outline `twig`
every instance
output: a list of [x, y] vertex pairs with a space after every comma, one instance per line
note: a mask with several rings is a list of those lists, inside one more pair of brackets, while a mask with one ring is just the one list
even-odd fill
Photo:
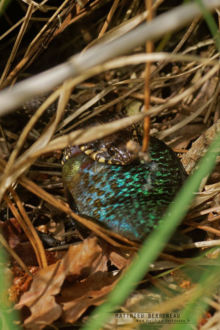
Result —
[[[146, 64], [145, 73], [145, 87], [144, 91], [145, 97], [145, 103], [144, 101], [145, 107], [145, 111], [146, 113], [149, 109], [150, 105], [150, 84], [151, 66], [151, 62], [148, 61]], [[142, 152], [146, 152], [148, 148], [149, 142], [150, 122], [150, 117], [146, 116], [144, 120], [144, 130], [142, 148]], [[152, 21], [153, 15], [152, 4], [152, 0], [145, 0], [145, 6], [147, 7], [149, 14], [147, 18], [148, 23]], [[146, 46], [146, 52], [149, 54], [153, 52], [153, 42], [151, 41], [147, 41]]]
[[208, 248], [216, 246], [220, 246], [220, 240], [211, 240], [209, 241], [205, 241], [195, 242], [187, 244], [181, 246], [182, 250], [197, 248]]

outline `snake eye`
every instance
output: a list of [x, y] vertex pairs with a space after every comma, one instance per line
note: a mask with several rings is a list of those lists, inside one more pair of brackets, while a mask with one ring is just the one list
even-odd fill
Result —
[[115, 155], [115, 148], [114, 147], [110, 147], [108, 150], [108, 154], [111, 156]]

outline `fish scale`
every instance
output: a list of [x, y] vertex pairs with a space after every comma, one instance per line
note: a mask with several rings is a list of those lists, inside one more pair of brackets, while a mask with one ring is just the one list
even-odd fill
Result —
[[99, 222], [103, 226], [132, 240], [139, 241], [143, 240], [158, 224], [167, 207], [172, 201], [183, 182], [186, 177], [186, 174], [179, 159], [173, 151], [163, 142], [151, 136], [149, 149], [150, 161], [146, 162], [138, 159], [128, 165], [113, 165], [99, 163], [89, 158], [86, 154], [77, 152], [74, 156], [66, 161], [63, 167], [63, 180], [65, 186], [72, 196], [76, 207], [79, 213]]

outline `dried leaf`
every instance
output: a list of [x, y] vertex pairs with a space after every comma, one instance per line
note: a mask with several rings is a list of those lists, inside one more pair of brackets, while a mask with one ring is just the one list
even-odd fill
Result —
[[27, 306], [30, 310], [31, 314], [24, 322], [25, 327], [36, 330], [44, 328], [44, 326], [50, 324], [61, 316], [62, 312], [62, 308], [56, 301], [55, 296], [60, 293], [60, 291], [65, 279], [69, 276], [75, 279], [84, 278], [90, 274], [93, 273], [102, 258], [102, 252], [101, 248], [98, 244], [96, 238], [89, 238], [77, 245], [71, 246], [62, 260], [39, 271], [34, 278], [30, 290], [21, 297], [20, 301], [15, 307], [20, 310], [23, 306]]
[[128, 266], [128, 265], [131, 261], [131, 256], [130, 258], [126, 258], [124, 257], [120, 254], [115, 251], [111, 251], [109, 257], [111, 261], [112, 264], [114, 265], [120, 270], [125, 267]]
[[72, 323], [76, 321], [91, 305], [97, 305], [101, 304], [106, 296], [112, 289], [116, 282], [119, 277], [119, 275], [114, 276], [110, 273], [106, 272], [97, 272], [88, 277], [88, 279], [78, 282], [73, 286], [69, 286], [63, 290], [61, 299], [63, 307], [64, 312], [63, 317], [66, 322]]
[[219, 120], [208, 129], [193, 143], [191, 148], [190, 149], [182, 158], [182, 162], [188, 174], [189, 173], [193, 170], [193, 169], [198, 161], [205, 153], [209, 145], [215, 137], [216, 135], [220, 130], [220, 120]]

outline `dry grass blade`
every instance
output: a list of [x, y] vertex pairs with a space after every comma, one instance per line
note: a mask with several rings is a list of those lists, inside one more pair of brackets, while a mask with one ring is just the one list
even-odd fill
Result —
[[47, 260], [45, 255], [45, 251], [41, 242], [36, 232], [36, 231], [27, 215], [21, 203], [19, 198], [15, 192], [11, 189], [11, 193], [12, 193], [21, 214], [20, 214], [16, 208], [12, 203], [7, 195], [6, 194], [4, 198], [7, 203], [8, 206], [12, 212], [27, 236], [31, 243], [35, 252], [38, 263], [41, 268], [43, 268], [47, 266]]
[[113, 4], [110, 10], [108, 15], [107, 15], [106, 19], [98, 36], [98, 39], [102, 37], [105, 33], [108, 28], [108, 27], [115, 12], [118, 6], [119, 2], [119, 0], [114, 0]]
[[15, 252], [9, 245], [1, 233], [0, 234], [0, 242], [1, 244], [8, 252], [16, 261], [21, 268], [22, 269], [30, 276], [32, 277], [32, 275], [29, 271], [27, 267], [23, 261]]
[[[138, 89], [143, 85], [142, 83], [138, 84], [134, 87], [129, 88], [129, 90], [111, 101], [101, 106], [96, 110], [92, 111], [89, 112], [91, 113], [81, 119], [77, 120], [77, 122], [71, 126], [69, 126], [67, 130], [62, 130], [62, 134], [72, 131], [76, 128], [75, 127], [82, 123], [86, 120], [90, 119], [103, 112], [107, 110], [113, 106], [119, 104], [119, 102], [125, 99]], [[100, 95], [96, 95], [94, 99], [88, 102], [76, 111], [68, 118], [67, 119], [68, 122], [78, 117], [80, 118], [80, 113], [85, 112], [89, 105], [95, 101], [96, 103], [100, 97], [101, 96], [105, 95], [111, 91], [112, 91], [117, 88], [117, 84], [114, 84], [111, 88], [107, 88], [105, 94], [104, 91], [99, 94]], [[132, 85], [136, 81], [131, 81]], [[114, 124], [113, 122], [112, 129], [114, 129]], [[94, 139], [97, 137], [93, 137]], [[123, 123], [122, 126], [123, 128]]]
[[[109, 93], [115, 88], [114, 86], [110, 86], [94, 96], [93, 98], [84, 104], [71, 115], [64, 119], [61, 124], [60, 123], [59, 129], [61, 129], [67, 125], [72, 121], [79, 116], [88, 109], [92, 107], [94, 105]], [[62, 134], [66, 132], [62, 130]]]
[[29, 133], [33, 127], [40, 117], [44, 112], [47, 108], [52, 102], [54, 98], [52, 97], [52, 101], [50, 101], [51, 97], [50, 97], [44, 102], [30, 119], [26, 126], [23, 130], [16, 145], [16, 146], [11, 154], [6, 166], [4, 173], [7, 176], [10, 171], [11, 167], [12, 167], [14, 162], [22, 147]]
[[200, 108], [185, 119], [183, 120], [179, 123], [166, 130], [163, 131], [158, 134], [158, 138], [162, 139], [180, 129], [192, 121], [200, 115], [212, 102], [216, 100], [216, 96], [217, 96], [219, 92], [219, 87], [216, 91], [215, 95], [209, 100], [208, 100], [206, 104], [205, 104]]
[[[147, 11], [144, 12], [128, 20], [115, 27], [114, 27], [109, 31], [108, 31], [100, 38], [98, 38], [93, 41], [87, 45], [83, 51], [99, 43], [104, 42], [109, 42], [123, 35], [129, 31], [130, 31], [146, 20], [148, 13]], [[156, 0], [153, 5], [153, 10], [155, 10], [165, 1], [163, 0]]]
[[33, 4], [28, 5], [28, 9], [25, 16], [24, 21], [19, 32], [15, 43], [9, 58], [2, 75], [0, 81], [0, 86], [1, 86], [7, 76], [14, 59], [17, 53], [19, 47], [21, 43], [23, 37], [26, 31], [32, 15], [33, 13], [33, 8], [34, 8]]
[[184, 250], [186, 249], [199, 248], [208, 248], [218, 246], [220, 246], [220, 240], [211, 240], [213, 241], [209, 240], [211, 241], [204, 241], [191, 243], [184, 245], [183, 245], [180, 247]]
[[[32, 154], [38, 150], [38, 149], [43, 147], [47, 145], [53, 135], [60, 120], [64, 111], [66, 105], [69, 99], [70, 94], [70, 90], [64, 88], [60, 98], [59, 101], [57, 110], [55, 118], [48, 126], [47, 128], [41, 136], [31, 147], [28, 151], [26, 155], [24, 155], [23, 159], [27, 160], [30, 154]], [[1, 179], [3, 184], [7, 181], [11, 171], [12, 173], [13, 171], [13, 165], [17, 155], [21, 148], [30, 129], [34, 123], [37, 119], [39, 115], [43, 112], [45, 108], [41, 107], [40, 106], [38, 113], [36, 113], [36, 117], [30, 120], [30, 124], [26, 126], [26, 128], [18, 141], [17, 146], [14, 150], [14, 152], [12, 153], [3, 175]], [[29, 167], [34, 160], [33, 158], [31, 163], [29, 160]], [[22, 165], [21, 168], [25, 169]], [[22, 155], [21, 157], [21, 162], [22, 160]]]
[[29, 56], [29, 55], [33, 50], [33, 46], [34, 48], [36, 47], [36, 43], [40, 38], [49, 26], [50, 23], [54, 21], [55, 17], [56, 19], [60, 13], [65, 7], [69, 1], [67, 0], [65, 0], [60, 6], [57, 10], [51, 17], [38, 34], [30, 44], [24, 56], [25, 57]]
[[[66, 17], [71, 9], [70, 2], [69, 0], [66, 0], [57, 10], [52, 17], [51, 17], [31, 43], [28, 48], [20, 62], [16, 66], [13, 70], [8, 76], [3, 83], [1, 87], [5, 87], [9, 85], [15, 79], [18, 74], [24, 67], [28, 67], [33, 61], [43, 50], [53, 37], [56, 29], [59, 24], [59, 17]], [[41, 6], [37, 6], [38, 10]], [[33, 14], [33, 7], [31, 12]], [[24, 20], [22, 27], [25, 23]], [[74, 3], [71, 5], [74, 6]], [[67, 9], [65, 10], [66, 5]]]
[[[1, 41], [6, 37], [12, 32], [21, 24], [24, 22], [25, 18], [24, 16], [22, 19], [21, 19], [17, 22], [9, 29], [3, 34], [0, 37], [0, 41]], [[33, 9], [33, 13], [40, 8], [42, 8], [45, 4], [46, 2], [47, 4], [48, 0], [44, 0]], [[3, 2], [0, 3], [3, 4]]]
[[[141, 26], [122, 37], [107, 44], [104, 43], [93, 47], [85, 52], [74, 57], [69, 61], [52, 69], [20, 83], [10, 90], [6, 90], [0, 93], [0, 103], [4, 109], [4, 113], [20, 105], [27, 100], [42, 93], [49, 91], [64, 81], [64, 80], [77, 75], [82, 72], [86, 72], [90, 68], [111, 58], [118, 56], [131, 50], [143, 43], [144, 41], [158, 38], [166, 32], [179, 28], [191, 20], [195, 16], [200, 14], [199, 7], [195, 4], [187, 4], [162, 15], [153, 20], [152, 22], [145, 26]], [[220, 0], [205, 0], [203, 5], [210, 9], [220, 6]], [[176, 20], [172, 19], [176, 16]]]

